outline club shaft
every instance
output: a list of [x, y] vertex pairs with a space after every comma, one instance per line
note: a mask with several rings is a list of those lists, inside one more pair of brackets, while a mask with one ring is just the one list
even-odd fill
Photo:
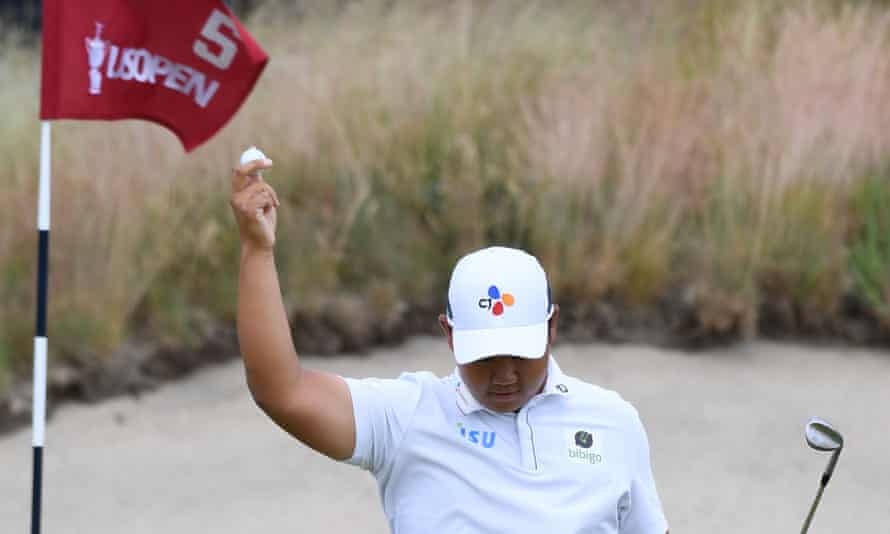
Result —
[[801, 531], [801, 534], [805, 534], [807, 533], [815, 511], [819, 504], [825, 487], [826, 485], [820, 484], [818, 492], [812, 504]]

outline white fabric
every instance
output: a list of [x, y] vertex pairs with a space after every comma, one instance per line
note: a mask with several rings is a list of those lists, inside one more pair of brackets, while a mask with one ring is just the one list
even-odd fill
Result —
[[348, 462], [372, 471], [378, 482], [384, 510], [394, 534], [449, 533], [589, 533], [662, 534], [668, 529], [650, 467], [648, 440], [636, 410], [617, 394], [564, 375], [551, 356], [545, 389], [517, 413], [502, 414], [487, 410], [476, 401], [462, 383], [457, 372], [443, 379], [426, 372], [403, 374], [398, 380], [346, 379], [352, 396], [356, 425], [356, 449]]
[[547, 339], [547, 324], [551, 311], [548, 282], [544, 270], [534, 257], [521, 250], [503, 247], [490, 247], [469, 254], [460, 259], [453, 270], [448, 290], [448, 319], [453, 329], [454, 351], [458, 363], [466, 363], [494, 355], [511, 355], [535, 358], [543, 357]]

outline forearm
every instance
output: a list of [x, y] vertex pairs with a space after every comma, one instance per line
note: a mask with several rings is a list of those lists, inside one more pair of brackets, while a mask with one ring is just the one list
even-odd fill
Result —
[[301, 370], [293, 342], [283, 301], [272, 251], [243, 250], [241, 255], [237, 319], [237, 327], [240, 347], [245, 366], [248, 386], [258, 404], [265, 409], [275, 409], [277, 399], [286, 399], [297, 387], [301, 374]]

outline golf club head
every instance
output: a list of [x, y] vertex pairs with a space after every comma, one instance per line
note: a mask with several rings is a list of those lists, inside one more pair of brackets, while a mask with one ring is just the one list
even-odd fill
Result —
[[818, 417], [812, 417], [807, 424], [805, 428], [806, 439], [809, 446], [816, 450], [827, 452], [831, 452], [839, 450], [843, 447], [843, 438], [839, 432], [828, 422]]
[[831, 477], [835, 468], [840, 452], [843, 447], [843, 437], [832, 425], [823, 419], [816, 417], [812, 417], [805, 427], [805, 433], [807, 442], [810, 447], [816, 450], [833, 453], [820, 481], [823, 487], [827, 484]]

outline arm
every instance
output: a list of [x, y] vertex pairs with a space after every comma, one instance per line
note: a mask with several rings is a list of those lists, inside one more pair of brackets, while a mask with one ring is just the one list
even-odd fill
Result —
[[628, 404], [626, 424], [625, 429], [630, 456], [629, 461], [631, 480], [629, 499], [630, 507], [621, 527], [621, 533], [651, 533], [670, 532], [660, 499], [657, 491], [651, 466], [650, 449], [646, 433], [637, 411]]
[[350, 458], [355, 447], [355, 424], [351, 396], [346, 384], [339, 376], [303, 368], [294, 347], [281, 293], [274, 258], [275, 228], [279, 202], [273, 189], [259, 175], [260, 170], [271, 167], [271, 160], [258, 160], [236, 168], [233, 174], [231, 204], [238, 224], [241, 241], [241, 252], [238, 294], [237, 327], [240, 348], [244, 360], [248, 387], [257, 405], [279, 426], [309, 447], [338, 460]]

